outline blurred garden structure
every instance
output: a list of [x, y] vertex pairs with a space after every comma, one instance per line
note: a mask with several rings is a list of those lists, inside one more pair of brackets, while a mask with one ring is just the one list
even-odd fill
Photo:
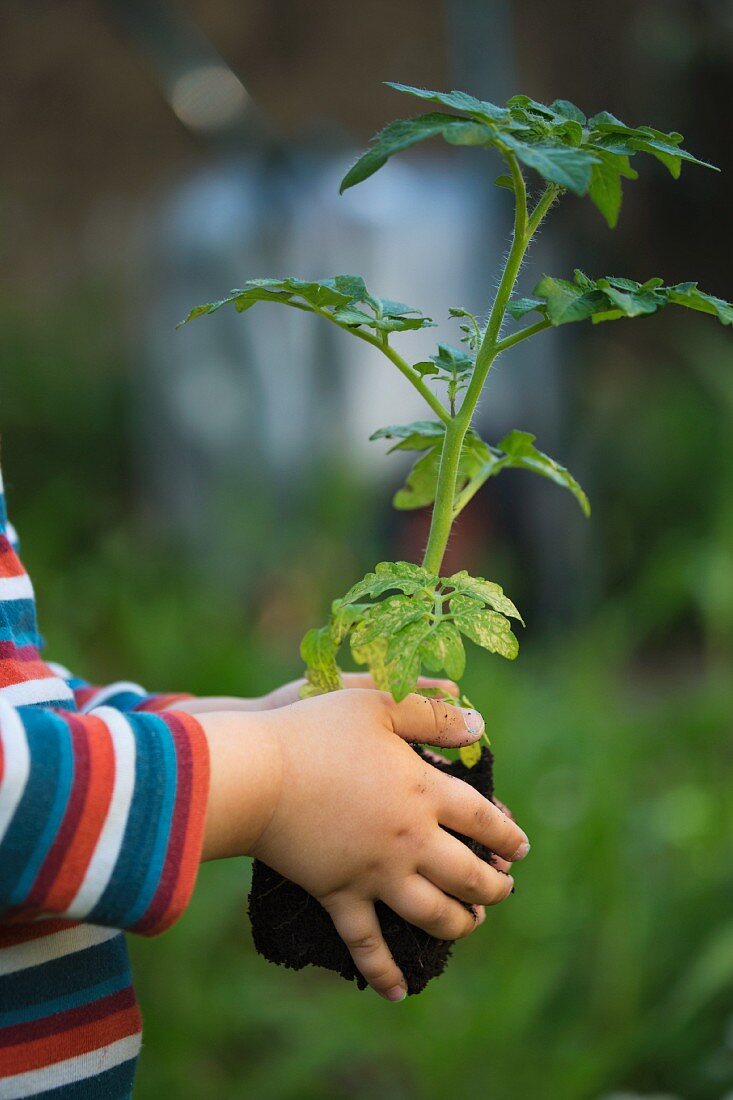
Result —
[[[401, 105], [379, 81], [396, 78], [431, 87], [461, 86], [500, 102], [517, 90], [683, 131], [687, 147], [723, 169], [670, 181], [660, 165], [629, 189], [615, 235], [586, 205], [568, 200], [539, 240], [531, 266], [569, 275], [561, 241], [589, 272], [682, 280], [693, 270], [705, 289], [730, 299], [733, 4], [684, 0], [623, 0], [609, 9], [584, 2], [377, 1], [360, 4], [203, 0], [5, 0], [2, 21], [4, 140], [0, 228], [8, 270], [0, 299], [0, 426], [8, 501], [35, 584], [50, 654], [93, 678], [131, 677], [156, 688], [257, 695], [300, 669], [296, 643], [336, 593], [378, 558], [417, 554], [425, 534], [419, 516], [382, 521], [399, 472], [367, 438], [401, 391], [370, 354], [300, 318], [223, 316], [175, 333], [189, 307], [256, 274], [362, 272], [381, 294], [407, 293], [455, 340], [436, 310], [447, 294], [469, 309], [507, 243], [509, 211], [476, 152], [452, 151], [450, 177], [436, 148], [389, 167], [354, 199], [336, 196], [342, 166]], [[683, 312], [598, 332], [572, 327], [495, 378], [482, 411], [492, 434], [523, 427], [580, 476], [595, 509], [588, 525], [564, 496], [510, 473], [478, 495], [460, 525], [462, 562], [501, 581], [527, 614], [521, 662], [503, 669], [478, 662], [466, 691], [484, 712], [497, 756], [499, 792], [526, 824], [535, 848], [515, 898], [458, 950], [452, 970], [426, 994], [394, 1011], [325, 975], [280, 973], [254, 957], [244, 914], [247, 867], [205, 866], [190, 914], [163, 940], [134, 944], [147, 1031], [138, 1096], [249, 1095], [277, 1100], [440, 1099], [461, 1091], [494, 1100], [639, 1096], [710, 1100], [733, 1096], [733, 757], [733, 353], [729, 334]], [[353, 463], [337, 469], [332, 456], [346, 439]]]

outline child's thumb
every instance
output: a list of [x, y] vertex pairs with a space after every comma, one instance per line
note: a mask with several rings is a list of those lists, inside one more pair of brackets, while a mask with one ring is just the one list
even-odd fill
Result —
[[407, 741], [447, 747], [458, 747], [470, 744], [478, 740], [484, 732], [484, 720], [477, 711], [452, 705], [443, 701], [411, 693], [401, 702], [392, 704], [390, 709], [392, 726], [395, 733]]

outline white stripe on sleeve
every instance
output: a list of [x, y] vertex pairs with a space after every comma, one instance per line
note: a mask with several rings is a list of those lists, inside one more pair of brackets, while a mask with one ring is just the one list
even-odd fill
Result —
[[0, 1100], [19, 1100], [56, 1088], [61, 1084], [71, 1084], [91, 1078], [135, 1058], [141, 1047], [141, 1032], [136, 1033], [86, 1053], [40, 1068], [0, 1079]]
[[61, 958], [100, 944], [122, 934], [116, 929], [79, 924], [0, 949], [0, 975], [6, 975], [39, 966], [56, 959]]
[[97, 903], [109, 882], [119, 856], [133, 795], [135, 776], [136, 746], [133, 732], [130, 725], [123, 715], [112, 708], [104, 707], [94, 711], [95, 716], [104, 721], [111, 735], [115, 760], [115, 768], [113, 788], [109, 809], [93, 854], [80, 887], [68, 908], [62, 915], [73, 919], [83, 919]]
[[133, 693], [145, 698], [148, 694], [145, 689], [136, 683], [121, 681], [100, 688], [94, 693], [90, 699], [81, 709], [83, 713], [88, 713], [93, 709], [102, 705], [109, 699], [119, 694]]
[[43, 703], [52, 704], [63, 702], [73, 702], [73, 693], [67, 684], [55, 676], [50, 676], [18, 681], [0, 688], [0, 697], [17, 707], [22, 706]]
[[7, 601], [26, 599], [33, 599], [33, 589], [30, 577], [26, 574], [22, 574], [17, 576], [5, 577], [0, 577], [0, 601]]
[[2, 739], [3, 759], [3, 774], [0, 783], [0, 842], [3, 839], [16, 811], [26, 787], [30, 771], [30, 752], [26, 735], [20, 715], [6, 700], [0, 697], [0, 735]]

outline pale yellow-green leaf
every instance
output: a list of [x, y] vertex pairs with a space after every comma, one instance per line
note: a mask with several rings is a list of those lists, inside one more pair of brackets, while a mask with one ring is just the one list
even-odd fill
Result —
[[462, 762], [466, 767], [471, 768], [475, 766], [480, 760], [482, 751], [480, 741], [467, 746], [459, 748], [459, 755]]

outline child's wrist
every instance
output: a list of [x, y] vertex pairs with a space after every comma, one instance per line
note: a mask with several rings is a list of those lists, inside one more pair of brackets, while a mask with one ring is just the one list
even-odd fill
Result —
[[279, 796], [282, 768], [281, 753], [276, 725], [259, 714], [239, 711], [215, 711], [197, 716], [208, 742], [210, 758], [210, 785], [203, 844], [202, 861], [250, 854], [272, 818]]

